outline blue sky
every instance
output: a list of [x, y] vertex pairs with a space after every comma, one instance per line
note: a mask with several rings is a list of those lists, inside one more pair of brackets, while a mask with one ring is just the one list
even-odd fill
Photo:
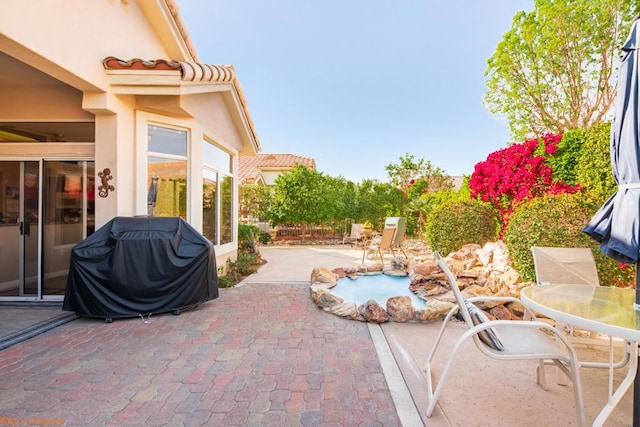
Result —
[[485, 111], [482, 104], [487, 59], [492, 55], [503, 34], [511, 28], [513, 16], [520, 10], [533, 11], [533, 0], [341, 0], [232, 0], [178, 0], [180, 11], [202, 62], [210, 64], [232, 64], [235, 68], [264, 153], [290, 153], [314, 158], [319, 171], [331, 176], [342, 176], [357, 183], [366, 178], [388, 181], [385, 165], [395, 163], [407, 153], [429, 161], [451, 175], [471, 175], [475, 164], [486, 159], [488, 154], [506, 146], [510, 140], [506, 121]]

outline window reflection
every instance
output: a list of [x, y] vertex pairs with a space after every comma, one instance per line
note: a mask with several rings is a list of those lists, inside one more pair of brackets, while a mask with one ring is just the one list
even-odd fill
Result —
[[233, 214], [233, 204], [234, 196], [233, 192], [232, 161], [232, 155], [205, 140], [203, 144], [203, 234], [216, 245], [226, 244], [233, 241], [233, 229], [234, 225]]
[[148, 125], [147, 196], [148, 215], [164, 217], [180, 217], [187, 220], [187, 172], [188, 132], [183, 130], [154, 125]]
[[148, 195], [147, 199], [148, 203], [148, 214], [152, 216], [167, 217], [181, 217], [186, 220], [187, 216], [187, 160], [179, 161], [150, 156], [148, 158], [148, 177], [147, 181]]
[[203, 172], [203, 235], [215, 244], [217, 240], [217, 173], [205, 169]]
[[221, 187], [221, 239], [220, 243], [223, 244], [231, 242], [233, 237], [232, 233], [233, 215], [233, 179], [229, 175], [222, 178]]
[[43, 183], [44, 190], [42, 195], [44, 203], [42, 211], [44, 216], [43, 251], [43, 292], [48, 295], [63, 294], [66, 283], [67, 271], [73, 246], [93, 233], [95, 228], [95, 163], [88, 161], [45, 161]]
[[148, 152], [160, 153], [187, 157], [187, 131], [153, 125], [148, 126]]

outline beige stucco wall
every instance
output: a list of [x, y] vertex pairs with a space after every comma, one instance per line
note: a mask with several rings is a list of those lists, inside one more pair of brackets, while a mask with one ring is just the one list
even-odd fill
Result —
[[264, 180], [266, 186], [271, 186], [275, 185], [275, 181], [277, 177], [281, 175], [285, 171], [281, 170], [276, 170], [270, 171], [266, 170], [262, 170], [261, 175]]
[[[109, 106], [117, 113], [96, 115], [96, 129], [95, 158], [96, 172], [109, 168], [113, 177], [110, 183], [116, 188], [107, 198], [96, 198], [96, 225], [99, 226], [107, 222], [115, 216], [135, 216], [135, 201], [137, 196], [136, 187], [136, 165], [137, 159], [135, 147], [135, 119], [134, 115], [135, 97], [131, 96], [121, 96], [114, 99]], [[95, 184], [100, 185], [98, 178]], [[100, 199], [101, 205], [97, 204]]]
[[[63, 82], [68, 85], [27, 86], [18, 82], [8, 87], [0, 87], [5, 100], [0, 107], [0, 121], [93, 121], [95, 112], [96, 137], [95, 142], [96, 172], [110, 167], [114, 179], [110, 182], [117, 189], [107, 198], [96, 198], [96, 225], [100, 226], [116, 215], [133, 215], [135, 211], [135, 123], [134, 119], [135, 97], [108, 95], [110, 89], [102, 62], [105, 57], [114, 56], [125, 59], [140, 57], [144, 59], [173, 58], [163, 44], [158, 41], [160, 32], [168, 32], [161, 22], [149, 23], [139, 1], [99, 0], [94, 1], [74, 0], [5, 0], [0, 15], [0, 44], [2, 51]], [[155, 13], [162, 14], [164, 9], [158, 6]], [[102, 106], [99, 97], [107, 98]], [[157, 0], [144, 0], [150, 5]], [[5, 155], [9, 154], [9, 147], [5, 147]]]
[[[0, 102], [0, 121], [74, 121], [78, 122], [93, 121], [93, 115], [82, 109], [82, 92], [68, 86], [39, 85], [41, 86], [30, 85], [26, 86], [0, 86], [3, 102]], [[55, 108], [50, 107], [55, 104]]]
[[[0, 43], [6, 38], [3, 48], [6, 52], [23, 61], [31, 64], [64, 82], [86, 89], [93, 87], [106, 90], [107, 86], [105, 74], [101, 62], [105, 57], [112, 56], [123, 58], [142, 57], [146, 59], [167, 58], [168, 52], [158, 41], [156, 30], [147, 21], [138, 1], [100, 0], [3, 0], [0, 16], [0, 29], [3, 34]], [[157, 0], [143, 0], [151, 3]]]
[[[55, 78], [65, 84], [38, 86], [16, 82], [0, 88], [4, 102], [0, 103], [0, 121], [95, 121], [95, 144], [1, 144], [0, 157], [52, 155], [53, 156], [95, 158], [96, 173], [108, 167], [113, 175], [111, 183], [116, 189], [106, 198], [96, 197], [96, 228], [101, 226], [115, 216], [129, 216], [146, 213], [146, 178], [140, 180], [141, 165], [146, 168], [146, 157], [141, 157], [140, 146], [147, 140], [140, 138], [140, 124], [136, 117], [137, 111], [146, 111], [189, 122], [193, 127], [195, 140], [200, 141], [205, 134], [232, 152], [247, 151], [247, 141], [236, 113], [230, 114], [228, 108], [237, 108], [230, 93], [213, 93], [183, 96], [155, 95], [140, 96], [116, 94], [109, 84], [109, 77], [102, 65], [103, 59], [111, 55], [125, 60], [133, 58], [191, 60], [161, 0], [2, 0], [0, 15], [0, 51], [18, 59], [31, 67]], [[190, 221], [197, 229], [201, 220], [201, 192], [196, 184], [190, 200]], [[237, 243], [216, 250], [218, 266], [224, 266], [228, 257], [235, 258]], [[201, 182], [201, 171], [194, 168], [189, 173], [194, 182]], [[96, 186], [101, 184], [96, 176]]]
[[237, 130], [221, 93], [210, 93], [208, 94], [200, 94], [183, 97], [182, 104], [186, 110], [202, 124], [204, 133], [217, 142], [224, 144], [237, 150], [242, 150], [242, 141], [239, 136]]

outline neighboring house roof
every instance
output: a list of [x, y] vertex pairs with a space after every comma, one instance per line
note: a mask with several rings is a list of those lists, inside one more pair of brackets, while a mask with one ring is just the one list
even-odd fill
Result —
[[316, 169], [315, 159], [292, 154], [258, 154], [251, 156], [241, 156], [238, 161], [239, 177], [239, 183], [255, 182], [259, 181], [263, 171], [284, 171], [292, 168], [297, 164], [307, 167], [313, 170]]

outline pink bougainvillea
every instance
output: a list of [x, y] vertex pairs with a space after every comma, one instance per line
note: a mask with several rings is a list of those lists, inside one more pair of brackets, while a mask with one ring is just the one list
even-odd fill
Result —
[[579, 185], [573, 186], [560, 181], [554, 181], [552, 177], [553, 172], [550, 166], [545, 163], [545, 157], [536, 153], [540, 146], [548, 157], [556, 153], [558, 143], [562, 138], [562, 134], [546, 134], [539, 139], [530, 139], [489, 154], [486, 160], [477, 164], [469, 181], [471, 196], [493, 204], [499, 211], [502, 225], [501, 234], [505, 230], [509, 216], [515, 203], [528, 199], [546, 194], [556, 194], [571, 193], [581, 190]]

